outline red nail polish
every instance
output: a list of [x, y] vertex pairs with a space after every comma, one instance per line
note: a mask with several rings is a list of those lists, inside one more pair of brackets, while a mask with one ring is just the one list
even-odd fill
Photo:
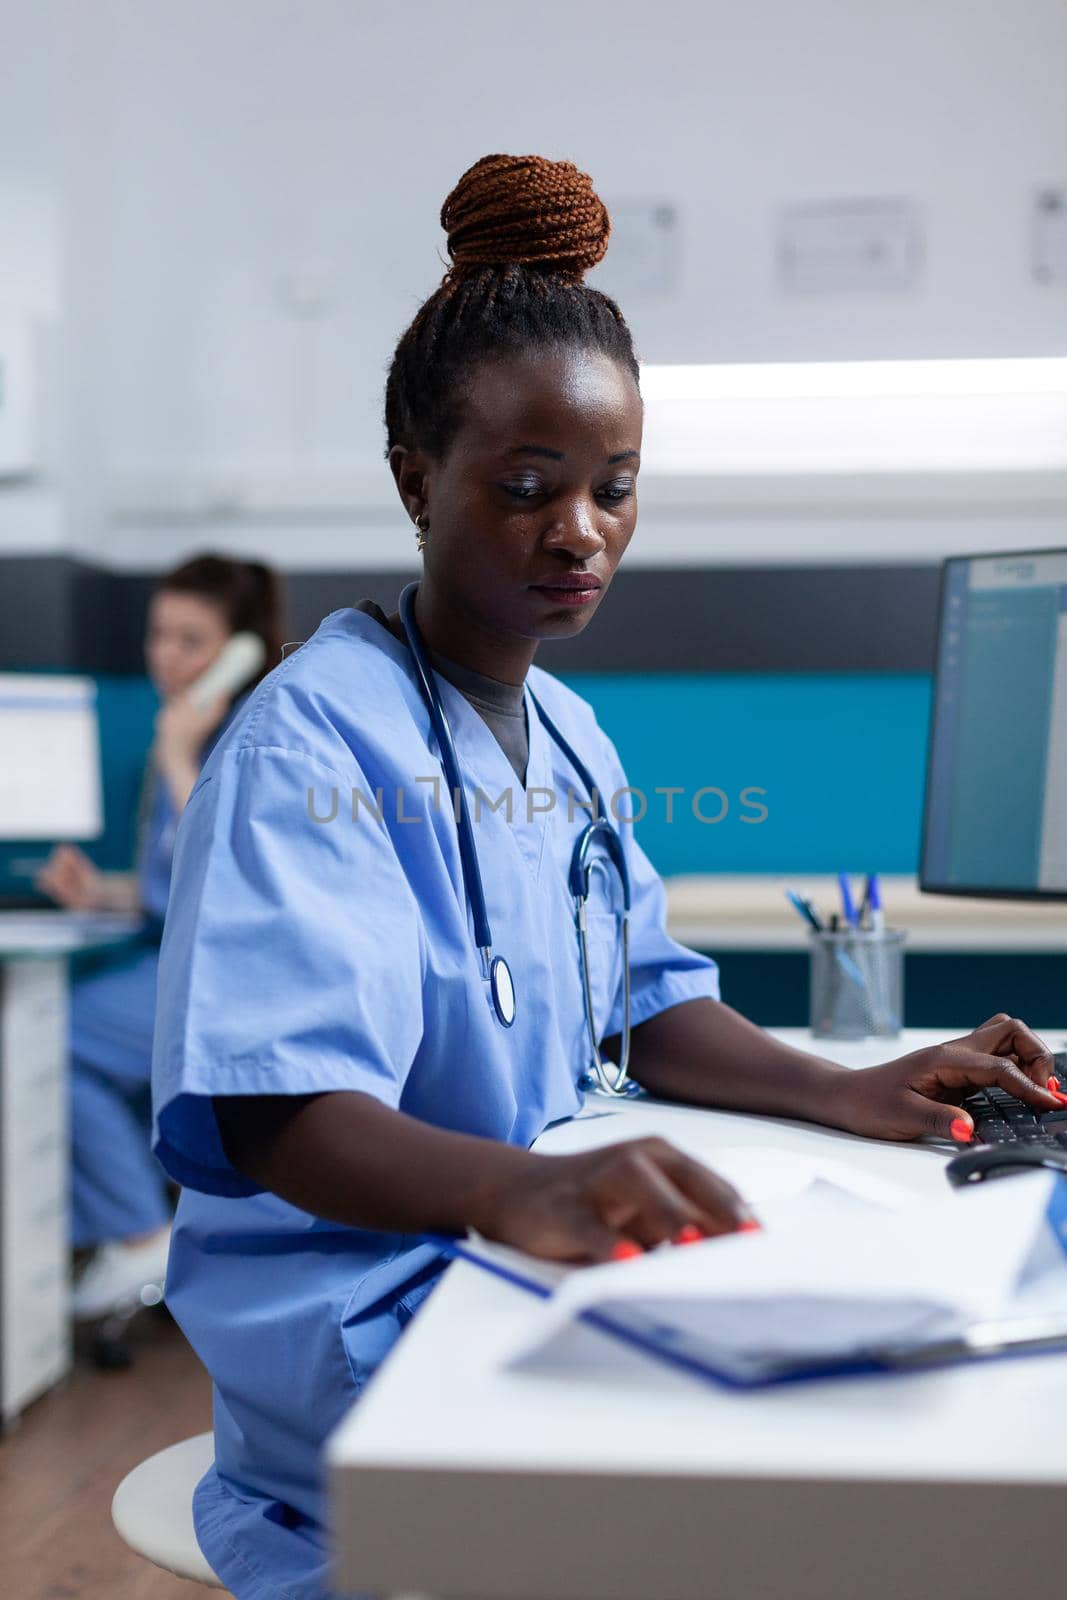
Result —
[[762, 1226], [756, 1219], [747, 1219], [739, 1224], [737, 1231], [742, 1232], [749, 1232], [762, 1231]]
[[622, 1261], [631, 1259], [643, 1253], [640, 1246], [628, 1240], [621, 1240], [613, 1246], [611, 1254], [614, 1261]]
[[973, 1139], [973, 1126], [962, 1118], [955, 1118], [952, 1123], [949, 1130], [951, 1138], [957, 1142], [967, 1143]]
[[1047, 1083], [1047, 1090], [1056, 1097], [1060, 1103], [1067, 1104], [1067, 1095], [1061, 1091], [1059, 1081], [1055, 1076], [1050, 1076]]
[[686, 1224], [680, 1230], [672, 1242], [677, 1245], [683, 1245], [698, 1242], [706, 1237], [700, 1228], [692, 1224]]

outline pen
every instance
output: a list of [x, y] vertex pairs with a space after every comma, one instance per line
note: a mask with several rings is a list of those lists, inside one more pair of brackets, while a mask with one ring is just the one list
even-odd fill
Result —
[[823, 931], [823, 922], [811, 902], [788, 887], [785, 892], [787, 898], [802, 918], [813, 928], [817, 931]]
[[[825, 924], [811, 901], [801, 896], [788, 887], [785, 892], [787, 898], [803, 919], [816, 931], [821, 932], [825, 931]], [[864, 976], [852, 958], [843, 950], [835, 948], [834, 954], [837, 964], [846, 975], [861, 991], [866, 992], [867, 985]]]
[[853, 928], [859, 928], [860, 919], [853, 901], [848, 876], [845, 872], [838, 872], [838, 878], [843, 912], [846, 922]]
[[826, 926], [824, 918], [812, 899], [806, 896], [801, 898], [814, 925], [819, 931], [823, 931]]
[[870, 926], [872, 931], [879, 933], [883, 932], [885, 927], [884, 914], [877, 874], [868, 874], [866, 882], [866, 902], [869, 908]]

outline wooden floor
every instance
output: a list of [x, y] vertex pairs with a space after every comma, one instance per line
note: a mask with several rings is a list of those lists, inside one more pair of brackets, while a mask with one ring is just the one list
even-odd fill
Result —
[[4, 1600], [198, 1600], [219, 1593], [165, 1574], [128, 1550], [115, 1533], [110, 1520], [110, 1501], [115, 1487], [128, 1470], [156, 1450], [210, 1427], [210, 1389], [206, 1374], [177, 1329], [165, 1319], [148, 1318], [131, 1369], [100, 1373], [82, 1356], [68, 1381], [29, 1407], [16, 1427], [0, 1442], [0, 1593]]

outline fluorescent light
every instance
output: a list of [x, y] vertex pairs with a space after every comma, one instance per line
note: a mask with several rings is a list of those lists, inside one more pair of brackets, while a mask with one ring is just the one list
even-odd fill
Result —
[[1049, 470], [1067, 468], [1067, 358], [1050, 358], [643, 366], [642, 387], [646, 401], [645, 470], [668, 473], [798, 473]]
[[1058, 394], [1067, 397], [1067, 357], [1031, 358], [783, 363], [642, 365], [641, 386], [646, 396], [666, 399], [783, 398], [818, 396]]

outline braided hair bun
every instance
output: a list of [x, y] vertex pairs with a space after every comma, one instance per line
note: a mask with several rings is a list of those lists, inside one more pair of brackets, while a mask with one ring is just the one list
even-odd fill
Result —
[[571, 163], [539, 157], [490, 154], [464, 172], [442, 207], [441, 222], [447, 234], [451, 267], [400, 337], [389, 371], [385, 399], [386, 448], [419, 446], [438, 458], [446, 451], [460, 423], [470, 374], [480, 362], [568, 349], [599, 352], [621, 365], [639, 386], [639, 369], [629, 329], [616, 302], [600, 290], [583, 284], [584, 274], [604, 257], [610, 232], [610, 219], [588, 176]]
[[519, 265], [555, 275], [575, 284], [604, 257], [610, 232], [610, 219], [588, 176], [569, 161], [554, 161], [543, 157], [494, 154], [483, 157], [464, 173], [441, 207], [441, 225], [447, 234], [452, 278], [463, 277], [482, 268]]

